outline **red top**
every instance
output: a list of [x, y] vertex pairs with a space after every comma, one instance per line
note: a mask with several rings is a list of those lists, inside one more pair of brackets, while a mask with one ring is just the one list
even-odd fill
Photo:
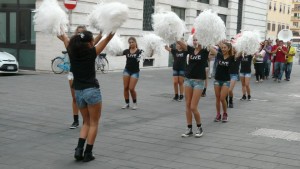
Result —
[[[286, 53], [287, 52], [287, 48], [284, 46], [282, 46], [282, 50], [278, 50], [276, 53], [275, 60], [275, 62], [280, 62], [285, 63], [286, 62], [286, 58], [284, 53], [282, 51], [283, 49]], [[276, 45], [275, 44], [272, 48], [272, 51], [276, 50], [278, 46]]]

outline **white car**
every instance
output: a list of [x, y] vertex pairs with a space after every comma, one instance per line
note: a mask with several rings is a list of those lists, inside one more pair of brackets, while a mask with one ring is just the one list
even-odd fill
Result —
[[6, 52], [2, 51], [0, 51], [0, 73], [18, 73], [19, 67], [19, 66], [18, 62], [14, 56]]

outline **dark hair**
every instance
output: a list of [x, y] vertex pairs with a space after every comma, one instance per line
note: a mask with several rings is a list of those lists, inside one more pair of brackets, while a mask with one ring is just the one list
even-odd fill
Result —
[[71, 37], [68, 47], [68, 51], [69, 51], [71, 55], [75, 53], [77, 53], [84, 50], [89, 49], [89, 44], [87, 44], [93, 40], [93, 36], [92, 32], [88, 31], [84, 31], [80, 33]]
[[[128, 42], [131, 40], [133, 40], [136, 44], [137, 49], [138, 47], [137, 42], [135, 37], [129, 37]], [[130, 48], [130, 47], [129, 46], [129, 48]]]

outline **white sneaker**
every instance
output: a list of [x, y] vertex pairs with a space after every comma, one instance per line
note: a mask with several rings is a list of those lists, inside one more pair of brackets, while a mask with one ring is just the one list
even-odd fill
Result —
[[125, 104], [122, 108], [123, 109], [128, 109], [129, 108], [129, 104]]
[[202, 127], [198, 127], [196, 132], [194, 136], [197, 138], [199, 138], [203, 135], [203, 131]]
[[189, 137], [193, 135], [192, 128], [187, 128], [185, 133], [180, 136], [184, 138]]
[[133, 103], [132, 110], [136, 110], [138, 107], [137, 108], [137, 103]]

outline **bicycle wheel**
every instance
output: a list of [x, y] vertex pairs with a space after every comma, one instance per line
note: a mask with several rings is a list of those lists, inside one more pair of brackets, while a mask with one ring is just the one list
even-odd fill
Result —
[[51, 64], [52, 70], [55, 74], [60, 74], [65, 71], [64, 70], [63, 67], [62, 69], [64, 62], [64, 60], [60, 57], [58, 57], [52, 60], [52, 66]]
[[100, 70], [103, 71], [101, 72], [105, 74], [108, 73], [109, 68], [109, 64], [107, 59], [105, 57], [101, 59], [100, 60]]

